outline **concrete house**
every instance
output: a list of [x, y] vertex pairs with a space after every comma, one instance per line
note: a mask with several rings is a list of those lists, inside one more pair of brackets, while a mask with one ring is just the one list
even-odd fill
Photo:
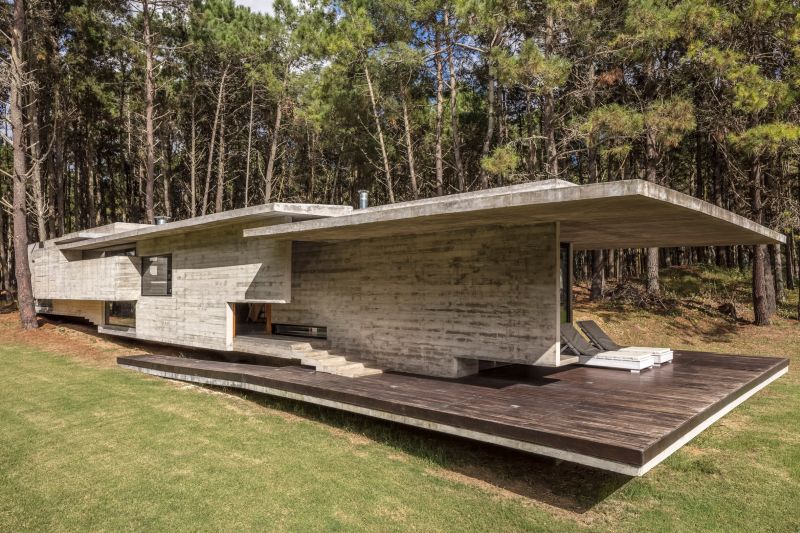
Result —
[[554, 370], [581, 362], [561, 347], [560, 324], [571, 321], [571, 257], [574, 250], [590, 249], [778, 243], [783, 236], [734, 213], [651, 183], [633, 180], [579, 186], [555, 179], [488, 190], [354, 210], [343, 206], [272, 203], [157, 225], [111, 224], [31, 245], [30, 254], [34, 293], [40, 313], [83, 317], [97, 325], [99, 333], [180, 346], [294, 359], [318, 371], [365, 383], [389, 370], [439, 378], [463, 378], [502, 364], [518, 364]]
[[95, 323], [101, 333], [197, 348], [295, 357], [306, 341], [381, 368], [442, 377], [457, 377], [477, 373], [481, 360], [557, 367], [577, 361], [560, 350], [559, 323], [570, 318], [570, 253], [575, 249], [686, 245], [777, 243], [782, 236], [734, 214], [673, 191], [638, 180], [578, 186], [561, 181], [550, 181], [357, 210], [340, 206], [268, 204], [159, 225], [112, 224], [31, 246], [34, 293], [41, 312], [81, 316]]

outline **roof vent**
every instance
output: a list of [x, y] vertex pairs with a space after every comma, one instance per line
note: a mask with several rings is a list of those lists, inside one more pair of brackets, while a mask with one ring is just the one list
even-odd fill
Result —
[[154, 221], [155, 225], [162, 225], [168, 223], [171, 219], [171, 217], [165, 216], [155, 216]]
[[369, 203], [369, 194], [367, 190], [360, 190], [358, 191], [359, 205], [359, 209], [365, 209], [368, 207]]

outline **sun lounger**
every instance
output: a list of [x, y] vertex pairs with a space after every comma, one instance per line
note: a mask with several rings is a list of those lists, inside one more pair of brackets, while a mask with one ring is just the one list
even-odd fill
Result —
[[671, 349], [667, 348], [630, 346], [621, 346], [614, 342], [600, 327], [597, 323], [591, 320], [578, 321], [579, 326], [590, 340], [599, 348], [603, 350], [648, 353], [654, 356], [656, 366], [671, 362], [673, 358], [673, 353]]
[[652, 354], [632, 351], [603, 351], [593, 346], [569, 323], [562, 323], [561, 328], [561, 341], [579, 357], [580, 364], [611, 368], [626, 369], [636, 373], [653, 366], [655, 362]]

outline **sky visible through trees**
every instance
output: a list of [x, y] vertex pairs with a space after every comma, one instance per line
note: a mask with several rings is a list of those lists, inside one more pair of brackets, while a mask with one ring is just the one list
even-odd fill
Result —
[[161, 214], [178, 219], [273, 201], [356, 204], [358, 189], [369, 189], [373, 203], [387, 203], [551, 178], [587, 183], [636, 178], [657, 182], [749, 217], [788, 235], [793, 246], [604, 251], [578, 255], [578, 274], [592, 279], [593, 297], [602, 297], [604, 277], [643, 276], [652, 297], [659, 297], [658, 267], [676, 263], [705, 262], [753, 270], [756, 322], [766, 323], [797, 274], [796, 240], [800, 197], [800, 8], [797, 0], [646, 0], [606, 1], [461, 0], [251, 1], [258, 13], [228, 0], [22, 0], [4, 3], [3, 91], [6, 122], [0, 181], [0, 289], [11, 290], [21, 251], [11, 237], [16, 233], [35, 241], [113, 221], [146, 222]]

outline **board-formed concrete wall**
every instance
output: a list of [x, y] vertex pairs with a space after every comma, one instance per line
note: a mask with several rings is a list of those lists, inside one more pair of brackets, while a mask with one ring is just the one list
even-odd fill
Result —
[[80, 252], [68, 252], [65, 256], [52, 241], [41, 245], [32, 245], [29, 250], [29, 259], [31, 268], [33, 292], [37, 299], [107, 300], [114, 301], [137, 300], [140, 292], [140, 258], [129, 256], [122, 256], [88, 259], [83, 260]]
[[172, 296], [140, 296], [137, 306], [136, 338], [218, 350], [230, 350], [232, 346], [232, 318], [229, 302], [288, 302], [291, 296], [291, 246], [289, 242], [264, 239], [242, 239], [242, 232], [246, 225], [238, 224], [210, 230], [186, 233], [182, 235], [140, 242], [137, 249], [138, 256], [172, 255]]
[[442, 376], [464, 375], [477, 371], [477, 359], [534, 364], [556, 365], [558, 360], [558, 306], [557, 283], [559, 243], [556, 224], [531, 226], [485, 227], [420, 235], [328, 243], [295, 242], [293, 246], [291, 305], [273, 305], [273, 322], [326, 326], [332, 347], [373, 359], [386, 368]]

